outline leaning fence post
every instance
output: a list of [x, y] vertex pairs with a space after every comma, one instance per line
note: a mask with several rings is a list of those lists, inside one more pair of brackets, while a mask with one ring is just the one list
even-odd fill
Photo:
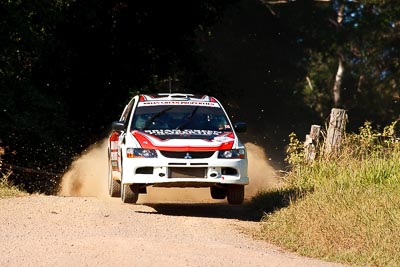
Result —
[[330, 154], [332, 152], [336, 152], [339, 147], [344, 133], [347, 120], [347, 115], [345, 109], [340, 109], [334, 108], [331, 110], [329, 126], [327, 132], [327, 136], [325, 142], [325, 152], [326, 154]]
[[320, 127], [319, 125], [312, 125], [310, 131], [310, 133], [306, 135], [306, 139], [304, 143], [305, 151], [305, 159], [308, 163], [314, 160], [316, 156], [318, 144], [319, 143]]

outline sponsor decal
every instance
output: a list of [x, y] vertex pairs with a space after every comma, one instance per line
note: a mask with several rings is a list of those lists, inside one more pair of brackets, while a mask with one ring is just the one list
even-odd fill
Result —
[[219, 107], [218, 103], [214, 102], [196, 101], [148, 101], [144, 102], [139, 102], [138, 105], [139, 107], [146, 106], [168, 105], [178, 105], [197, 106], [202, 106], [215, 107]]
[[220, 135], [222, 136], [218, 136], [213, 139], [214, 140], [218, 142], [224, 143], [233, 141], [234, 140], [233, 138], [226, 135]]
[[111, 152], [111, 159], [112, 161], [116, 161], [118, 158], [118, 153], [116, 152]]
[[191, 135], [210, 136], [217, 136], [222, 134], [222, 132], [221, 131], [207, 130], [195, 130], [187, 129], [183, 130], [177, 129], [164, 129], [166, 130], [160, 129], [156, 129], [158, 130], [145, 130], [144, 132], [151, 135], [161, 136], [164, 135], [171, 135], [186, 136]]
[[118, 148], [118, 142], [116, 141], [112, 141], [111, 143], [110, 141], [111, 150], [117, 150]]

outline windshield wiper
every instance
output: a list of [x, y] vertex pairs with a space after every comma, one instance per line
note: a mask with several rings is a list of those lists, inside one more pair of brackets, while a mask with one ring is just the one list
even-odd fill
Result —
[[185, 121], [184, 121], [175, 128], [175, 129], [182, 130], [184, 126], [188, 125], [192, 120], [199, 107], [200, 106], [196, 106], [190, 114], [186, 119]]
[[161, 112], [156, 113], [149, 118], [146, 122], [142, 130], [146, 130], [150, 124], [154, 122], [155, 120], [156, 119], [162, 115], [166, 112], [172, 109], [174, 107], [167, 107], [169, 108], [164, 108], [166, 109], [159, 111]]

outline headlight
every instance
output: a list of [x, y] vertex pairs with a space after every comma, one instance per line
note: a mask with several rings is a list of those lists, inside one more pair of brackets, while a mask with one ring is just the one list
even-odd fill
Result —
[[227, 150], [219, 151], [218, 156], [218, 158], [231, 159], [244, 159], [245, 157], [245, 149], [234, 149], [232, 150]]
[[127, 148], [127, 157], [130, 158], [157, 158], [157, 154], [155, 150], [151, 149], [133, 148]]

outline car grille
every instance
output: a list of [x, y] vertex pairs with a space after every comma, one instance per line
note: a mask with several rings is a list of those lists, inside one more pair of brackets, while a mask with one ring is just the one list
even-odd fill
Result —
[[171, 178], [206, 178], [207, 176], [207, 168], [186, 168], [174, 167], [170, 167], [169, 169], [169, 173], [168, 177]]
[[160, 152], [164, 157], [171, 158], [181, 158], [196, 159], [209, 158], [215, 153], [214, 151], [210, 151], [192, 152], [184, 152], [166, 151], [160, 151]]

